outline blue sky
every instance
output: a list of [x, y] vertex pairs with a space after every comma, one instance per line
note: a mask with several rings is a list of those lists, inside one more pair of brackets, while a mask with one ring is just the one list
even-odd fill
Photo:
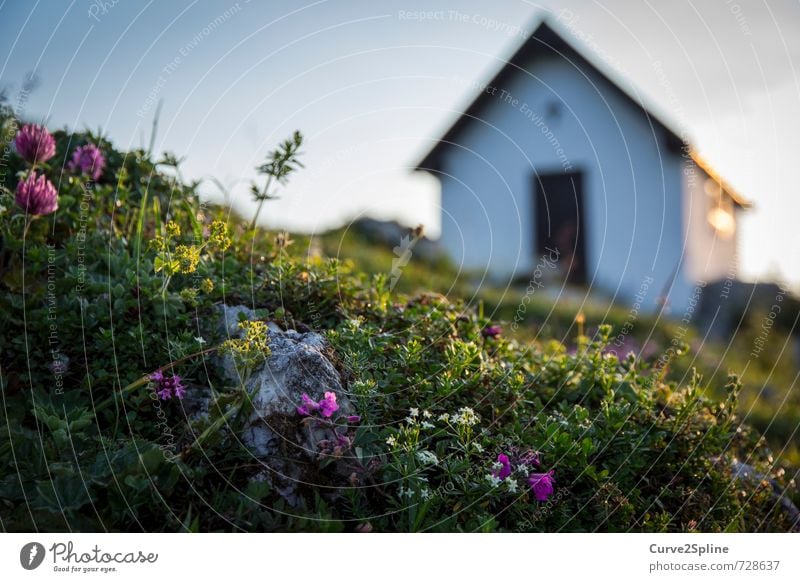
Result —
[[570, 21], [582, 47], [606, 65], [625, 86], [687, 135], [715, 168], [757, 206], [740, 223], [740, 271], [749, 279], [780, 277], [800, 285], [800, 235], [795, 224], [800, 208], [795, 171], [800, 155], [800, 4], [790, 0], [643, 1], [481, 2], [471, 0], [418, 2], [321, 0], [316, 2], [75, 0], [67, 1], [0, 2], [0, 81], [13, 98], [26, 72], [35, 71], [42, 83], [20, 109], [24, 117], [57, 126], [101, 128], [123, 149], [148, 143], [157, 102], [164, 101], [155, 147], [185, 156], [184, 175], [193, 178], [216, 177], [232, 188], [234, 206], [248, 213], [247, 183], [264, 154], [296, 128], [307, 135], [306, 169], [265, 212], [265, 224], [312, 231], [338, 225], [363, 214], [423, 224], [434, 234], [439, 230], [438, 189], [433, 178], [408, 171], [474, 95], [472, 84], [488, 80], [545, 11]]

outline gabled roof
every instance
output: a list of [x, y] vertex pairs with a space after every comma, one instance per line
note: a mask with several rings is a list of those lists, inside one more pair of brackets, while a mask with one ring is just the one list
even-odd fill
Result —
[[[666, 137], [666, 147], [673, 152], [684, 151], [689, 152], [691, 159], [711, 178], [716, 181], [737, 206], [746, 208], [752, 205], [722, 179], [705, 161], [701, 159], [670, 125], [651, 112], [642, 102], [640, 98], [636, 98], [626, 91], [597, 65], [593, 63], [565, 40], [564, 34], [558, 32], [558, 26], [543, 18], [535, 31], [517, 50], [494, 76], [484, 87], [506, 88], [509, 80], [516, 74], [523, 71], [535, 55], [557, 54], [563, 57], [585, 72], [591, 71], [607, 82], [625, 101], [642, 112], [653, 127], [662, 131]], [[488, 91], [481, 90], [478, 95], [418, 164], [414, 169], [418, 171], [439, 171], [441, 153], [449, 146], [457, 142], [458, 136], [465, 126], [471, 122], [482, 117], [481, 113], [492, 101]]]

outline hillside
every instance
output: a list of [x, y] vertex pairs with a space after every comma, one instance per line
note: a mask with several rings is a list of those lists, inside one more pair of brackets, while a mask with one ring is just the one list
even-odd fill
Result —
[[[0, 358], [3, 408], [0, 418], [0, 526], [9, 531], [788, 531], [798, 519], [788, 499], [795, 487], [762, 437], [739, 415], [740, 380], [731, 376], [714, 392], [698, 372], [681, 373], [694, 361], [689, 345], [660, 358], [616, 355], [607, 350], [616, 333], [608, 321], [587, 308], [585, 326], [573, 326], [575, 312], [539, 320], [543, 304], [531, 305], [526, 333], [510, 334], [508, 307], [518, 299], [487, 290], [476, 301], [465, 281], [445, 295], [436, 291], [454, 280], [444, 267], [412, 266], [392, 285], [391, 271], [379, 267], [392, 251], [362, 243], [355, 263], [338, 259], [325, 240], [317, 253], [307, 241], [250, 227], [251, 221], [199, 200], [196, 184], [181, 182], [173, 156], [155, 162], [146, 151], [121, 152], [96, 135], [55, 132], [52, 156], [31, 161], [20, 148], [9, 156], [3, 185], [0, 308], [4, 321]], [[271, 180], [284, 181], [291, 139], [265, 162], [265, 201]], [[10, 142], [20, 123], [6, 109], [1, 128]]]

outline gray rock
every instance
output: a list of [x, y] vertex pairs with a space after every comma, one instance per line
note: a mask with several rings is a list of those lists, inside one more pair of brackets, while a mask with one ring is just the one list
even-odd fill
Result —
[[246, 319], [251, 320], [256, 318], [255, 312], [251, 309], [245, 306], [240, 305], [236, 306], [229, 306], [224, 304], [220, 306], [221, 314], [221, 320], [219, 328], [220, 334], [227, 338], [236, 337], [240, 337], [241, 331], [238, 326], [240, 320], [239, 313], [244, 314]]
[[[336, 393], [339, 409], [334, 417], [351, 415], [354, 407], [345, 394], [341, 376], [327, 355], [329, 347], [324, 337], [316, 332], [300, 333], [294, 330], [283, 330], [274, 323], [268, 323], [269, 342], [271, 353], [263, 366], [252, 373], [245, 386], [251, 397], [253, 411], [247, 419], [240, 434], [241, 443], [265, 466], [258, 479], [269, 479], [274, 488], [291, 505], [298, 503], [297, 484], [314, 481], [303, 472], [303, 467], [313, 467], [319, 453], [318, 442], [330, 437], [330, 427], [326, 422], [302, 417], [296, 412], [304, 393], [318, 402], [326, 392]], [[243, 313], [251, 318], [256, 315], [246, 307], [224, 307], [222, 327], [232, 337], [239, 335], [238, 314]], [[225, 377], [233, 382], [242, 382], [230, 355], [217, 358]]]

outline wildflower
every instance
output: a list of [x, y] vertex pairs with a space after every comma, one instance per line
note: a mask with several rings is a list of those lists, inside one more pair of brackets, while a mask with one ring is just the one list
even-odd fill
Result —
[[492, 487], [498, 487], [501, 482], [501, 480], [493, 474], [487, 474], [485, 477], [487, 481], [491, 483]]
[[420, 495], [423, 501], [424, 500], [428, 500], [431, 496], [431, 492], [429, 488], [425, 487], [420, 490]]
[[481, 333], [486, 338], [490, 338], [494, 339], [498, 337], [502, 334], [502, 327], [498, 325], [489, 325], [484, 328]]
[[416, 453], [417, 459], [424, 465], [437, 465], [439, 462], [439, 460], [435, 453], [425, 450], [421, 450]]
[[347, 422], [353, 424], [360, 422], [361, 418], [360, 416], [356, 415], [349, 415], [351, 416], [347, 416]]
[[319, 405], [320, 414], [325, 418], [329, 418], [339, 407], [336, 401], [336, 394], [333, 392], [325, 392], [322, 400], [320, 400]]
[[262, 363], [265, 358], [269, 356], [271, 352], [269, 346], [268, 329], [265, 323], [261, 321], [253, 321], [245, 320], [238, 323], [240, 330], [244, 330], [244, 338], [233, 338], [225, 341], [221, 347], [222, 351], [231, 354], [237, 366], [241, 365], [247, 368], [251, 368]]
[[511, 475], [512, 472], [511, 463], [508, 456], [505, 454], [499, 454], [497, 458], [497, 462], [495, 465], [495, 470], [493, 473], [500, 481], [504, 480]]
[[170, 221], [166, 223], [165, 229], [168, 237], [173, 238], [180, 237], [181, 233], [181, 228], [179, 224], [174, 221]]
[[174, 254], [179, 266], [179, 271], [187, 274], [192, 273], [196, 270], [200, 260], [200, 249], [193, 245], [177, 245]]
[[416, 418], [419, 414], [419, 409], [417, 408], [411, 408], [409, 412], [409, 416], [413, 418]]
[[58, 192], [49, 180], [43, 175], [37, 176], [36, 172], [31, 172], [26, 179], [20, 181], [17, 186], [15, 199], [17, 204], [24, 209], [30, 214], [36, 216], [49, 214], [58, 209]]
[[442, 413], [438, 418], [439, 421], [448, 422], [449, 422], [450, 418], [450, 415], [446, 413]]
[[530, 474], [530, 470], [527, 464], [520, 464], [516, 466], [515, 471], [525, 477], [526, 477]]
[[459, 408], [458, 414], [453, 414], [450, 421], [460, 426], [473, 426], [479, 422], [479, 418], [472, 408], [466, 407]]
[[224, 251], [228, 249], [232, 243], [228, 232], [228, 228], [226, 223], [220, 220], [216, 220], [212, 222], [209, 239], [210, 243], [219, 248], [219, 250]]
[[55, 140], [46, 128], [40, 125], [34, 124], [26, 124], [20, 129], [15, 138], [15, 145], [18, 155], [31, 164], [45, 162], [50, 159], [55, 155]]
[[198, 306], [197, 300], [198, 292], [196, 288], [188, 287], [181, 290], [179, 294], [182, 300], [186, 302], [189, 306], [194, 307]]
[[68, 169], [73, 172], [80, 174], [89, 176], [92, 180], [97, 181], [101, 176], [106, 164], [105, 158], [99, 148], [94, 144], [89, 143], [74, 150], [72, 159], [68, 164]]
[[214, 285], [213, 281], [209, 278], [205, 278], [201, 283], [201, 289], [204, 293], [209, 294], [214, 291]]
[[422, 429], [431, 429], [435, 428], [435, 425], [427, 421], [423, 421], [420, 425]]
[[391, 435], [386, 439], [385, 443], [391, 447], [395, 447], [397, 444], [397, 440], [395, 436]]
[[198, 344], [202, 346], [202, 345], [207, 343], [207, 339], [206, 341], [202, 336], [196, 336], [198, 337], [194, 337], [194, 339]]
[[516, 480], [512, 478], [510, 478], [505, 480], [509, 492], [512, 493], [516, 493], [518, 489], [518, 484]]
[[546, 501], [553, 492], [554, 490], [553, 484], [554, 480], [553, 475], [554, 472], [552, 470], [546, 473], [533, 473], [528, 478], [528, 482], [534, 495], [538, 501]]
[[289, 232], [281, 232], [276, 235], [275, 242], [276, 246], [280, 249], [284, 249], [293, 244], [294, 242], [290, 237]]
[[297, 408], [297, 412], [302, 416], [308, 416], [319, 409], [319, 404], [312, 399], [306, 394], [304, 393], [301, 397], [303, 404]]
[[424, 419], [428, 419], [432, 418], [432, 415], [430, 411], [428, 410], [423, 410], [422, 415]]
[[175, 397], [181, 400], [185, 395], [186, 391], [185, 387], [181, 384], [182, 378], [178, 375], [174, 374], [168, 377], [160, 370], [158, 370], [150, 375], [150, 380], [156, 383], [155, 389], [159, 398], [163, 400], [167, 400]]
[[166, 243], [164, 239], [159, 235], [155, 235], [153, 239], [150, 240], [148, 244], [150, 248], [154, 250], [160, 252], [166, 249]]

